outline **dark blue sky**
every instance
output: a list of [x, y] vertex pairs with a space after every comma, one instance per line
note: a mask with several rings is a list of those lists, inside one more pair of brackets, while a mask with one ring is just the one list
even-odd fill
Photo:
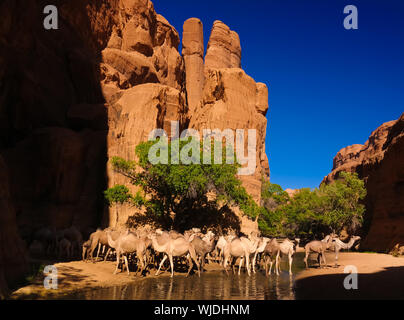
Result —
[[[268, 124], [266, 141], [271, 173], [271, 181], [287, 188], [317, 187], [332, 168], [332, 159], [340, 149], [351, 144], [364, 143], [373, 130], [385, 122], [398, 119], [404, 109], [404, 0], [365, 0], [361, 1], [345, 0], [214, 0], [195, 1], [175, 0], [153, 0], [156, 11], [164, 16], [181, 34], [183, 22], [190, 17], [199, 17], [204, 25], [205, 49], [214, 20], [221, 20], [240, 35], [242, 50], [242, 68], [258, 82], [265, 82], [269, 87], [269, 101]], [[345, 30], [343, 26], [343, 8], [351, 4], [356, 5], [359, 13], [359, 30]]]

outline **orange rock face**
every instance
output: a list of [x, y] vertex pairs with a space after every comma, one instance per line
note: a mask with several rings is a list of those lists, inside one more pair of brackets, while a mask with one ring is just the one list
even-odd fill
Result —
[[[160, 128], [170, 132], [171, 121], [179, 121], [181, 129], [257, 129], [255, 174], [243, 178], [243, 182], [249, 192], [259, 201], [262, 174], [269, 175], [268, 159], [265, 154], [266, 115], [268, 108], [268, 88], [263, 84], [258, 84], [241, 69], [241, 49], [239, 36], [221, 21], [215, 21], [204, 62], [203, 23], [194, 17], [184, 23], [182, 56], [178, 50], [180, 36], [176, 29], [162, 16], [155, 12], [152, 2], [148, 0], [79, 0], [63, 1], [58, 7], [60, 27], [58, 31], [46, 31], [42, 26], [44, 1], [28, 1], [23, 10], [19, 1], [5, 0], [0, 3], [0, 9], [4, 16], [0, 24], [0, 154], [4, 166], [0, 164], [0, 177], [7, 177], [7, 182], [0, 186], [2, 205], [9, 209], [0, 211], [0, 236], [18, 239], [17, 229], [28, 245], [32, 242], [32, 235], [39, 227], [46, 226], [62, 229], [74, 225], [82, 230], [92, 227], [122, 226], [133, 212], [131, 208], [106, 208], [102, 191], [118, 183], [128, 183], [126, 179], [112, 171], [108, 159], [114, 156], [133, 158], [136, 144], [146, 140], [153, 129]], [[0, 265], [14, 263], [10, 256], [3, 253], [5, 243], [15, 255], [24, 248], [18, 245], [12, 246], [6, 241], [0, 241]], [[0, 271], [0, 283], [4, 282], [4, 271]]]
[[404, 245], [404, 114], [396, 121], [392, 121], [384, 124], [372, 133], [365, 145], [356, 145], [342, 149], [335, 157], [333, 171], [325, 178], [324, 182], [330, 182], [334, 180], [340, 171], [356, 172], [365, 182], [368, 194], [365, 201], [366, 209], [365, 221], [366, 237], [362, 244], [362, 248], [369, 250], [382, 251], [390, 250], [398, 244]]

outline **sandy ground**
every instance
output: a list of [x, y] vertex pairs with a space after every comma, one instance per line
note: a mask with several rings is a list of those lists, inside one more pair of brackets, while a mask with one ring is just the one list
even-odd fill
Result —
[[[327, 267], [319, 270], [317, 262], [313, 260], [309, 261], [309, 270], [304, 270], [296, 276], [296, 299], [341, 299], [345, 300], [358, 299], [404, 299], [404, 257], [397, 258], [390, 255], [383, 254], [363, 253], [354, 253], [348, 252], [339, 254], [338, 268], [334, 268], [335, 260], [335, 253], [326, 253]], [[343, 273], [346, 266], [355, 266], [358, 273], [358, 290], [346, 290], [344, 286], [344, 281], [348, 274]], [[313, 255], [314, 260], [317, 257]]]

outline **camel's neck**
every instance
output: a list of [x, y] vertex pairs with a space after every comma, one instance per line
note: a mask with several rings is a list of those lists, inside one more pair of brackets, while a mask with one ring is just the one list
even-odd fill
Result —
[[113, 241], [113, 240], [109, 232], [107, 234], [108, 244], [110, 247], [115, 248], [116, 248], [117, 241]]
[[349, 244], [346, 244], [347, 249], [348, 249], [352, 248], [353, 244], [354, 246], [355, 240], [354, 238], [351, 238], [349, 242], [347, 243]]

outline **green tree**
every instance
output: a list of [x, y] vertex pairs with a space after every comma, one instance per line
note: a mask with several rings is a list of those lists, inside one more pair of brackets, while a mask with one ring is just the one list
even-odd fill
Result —
[[[200, 145], [193, 149], [189, 148], [190, 140], [186, 141], [174, 141], [168, 144], [166, 149], [161, 149], [157, 155], [163, 163], [153, 164], [150, 160], [150, 155], [157, 142], [147, 142], [139, 144], [136, 148], [136, 154], [138, 161], [126, 160], [115, 156], [111, 161], [114, 170], [130, 179], [130, 183], [140, 188], [141, 192], [134, 196], [130, 194], [127, 186], [117, 186], [106, 191], [105, 195], [110, 204], [126, 202], [146, 208], [146, 217], [151, 221], [156, 222], [164, 228], [172, 228], [182, 230], [192, 224], [196, 226], [198, 221], [205, 224], [217, 222], [228, 215], [228, 207], [233, 204], [238, 205], [244, 213], [255, 218], [259, 213], [259, 208], [244, 188], [236, 175], [239, 165], [226, 163], [225, 155], [223, 155], [222, 164], [184, 164], [177, 156], [171, 156], [172, 148], [176, 148], [177, 142], [179, 153], [184, 153], [190, 157], [199, 157], [204, 160], [204, 150]], [[213, 200], [208, 198], [208, 192], [212, 192], [216, 195]], [[211, 159], [212, 163], [214, 159], [212, 154]]]
[[325, 206], [324, 202], [324, 198], [320, 197], [317, 190], [311, 190], [308, 188], [300, 190], [286, 205], [280, 208], [286, 216], [286, 225], [287, 235], [290, 236], [302, 238], [314, 238], [318, 235], [327, 232], [328, 227], [324, 224], [324, 210]]
[[327, 225], [335, 232], [339, 232], [346, 228], [350, 233], [357, 232], [363, 223], [363, 216], [365, 211], [365, 207], [361, 201], [366, 197], [367, 192], [363, 180], [359, 179], [357, 173], [341, 172], [337, 180], [330, 184], [321, 184], [319, 192], [325, 199], [326, 207], [324, 219]]
[[272, 183], [263, 179], [262, 181], [261, 204], [262, 208], [260, 213], [259, 226], [260, 229], [263, 234], [268, 236], [275, 237], [284, 236], [285, 232], [284, 226], [285, 222], [285, 216], [281, 210], [277, 210], [279, 207], [285, 205], [290, 199], [288, 193], [284, 191], [280, 185]]
[[273, 236], [284, 235], [290, 237], [297, 237], [309, 239], [317, 238], [318, 239], [330, 232], [334, 232], [338, 233], [344, 229], [351, 233], [357, 232], [362, 225], [365, 208], [361, 202], [366, 195], [366, 190], [364, 186], [364, 182], [358, 178], [357, 174], [341, 172], [338, 179], [330, 184], [322, 184], [319, 189], [302, 189], [291, 198], [284, 196], [281, 186], [267, 184], [262, 194], [263, 198], [264, 211], [261, 214], [260, 226], [262, 230]]

